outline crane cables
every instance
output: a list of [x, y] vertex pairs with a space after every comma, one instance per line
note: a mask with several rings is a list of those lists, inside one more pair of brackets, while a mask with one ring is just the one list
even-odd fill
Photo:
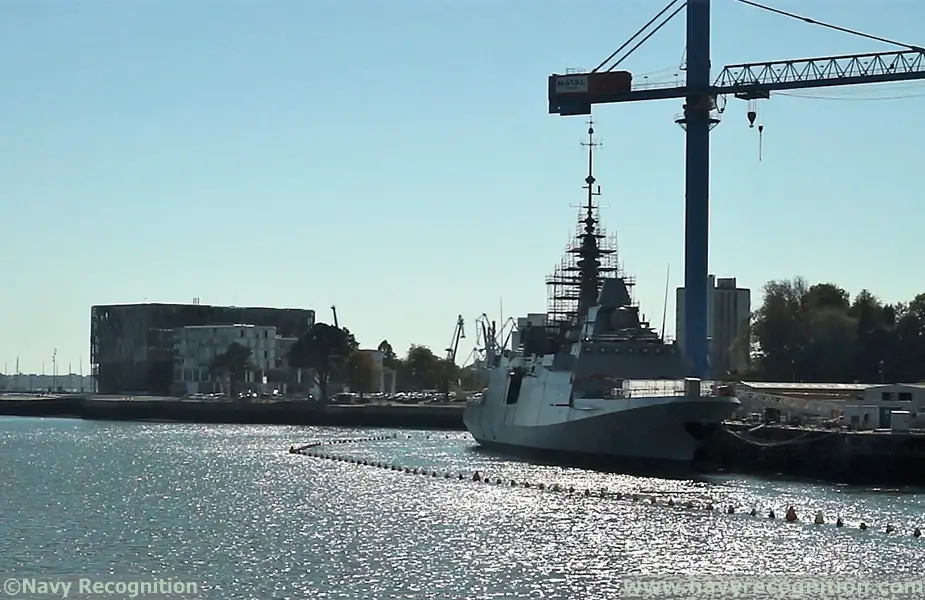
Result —
[[761, 4], [752, 0], [736, 0], [737, 2], [784, 16], [822, 27], [876, 41], [886, 43], [918, 52], [925, 53], [925, 49], [921, 46], [912, 45], [869, 34], [806, 17], [793, 13]]
[[[863, 101], [874, 101], [905, 100], [925, 97], [925, 92], [916, 92], [904, 94], [898, 93], [883, 95], [872, 95], [866, 96], [855, 94], [853, 95], [846, 91], [833, 91], [830, 93], [825, 93], [820, 90], [814, 94], [806, 93], [777, 91], [774, 95], [803, 99], [816, 100], [860, 102]], [[917, 90], [921, 90], [922, 82], [914, 82]], [[900, 91], [896, 88], [891, 88], [897, 92]]]
[[618, 60], [611, 65], [606, 71], [612, 71], [627, 58], [637, 49], [647, 41], [682, 10], [688, 2], [680, 0], [672, 0], [664, 8], [593, 70], [590, 73], [597, 73], [651, 26], [666, 13], [677, 5], [674, 11], [670, 14], [657, 26], [634, 45]]

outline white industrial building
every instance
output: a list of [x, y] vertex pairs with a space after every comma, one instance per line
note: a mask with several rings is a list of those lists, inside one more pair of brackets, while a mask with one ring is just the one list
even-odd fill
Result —
[[773, 408], [793, 416], [829, 419], [841, 417], [843, 424], [857, 430], [890, 429], [899, 432], [925, 427], [925, 383], [907, 384], [807, 383], [767, 382], [738, 382], [736, 386], [736, 393], [742, 404], [742, 413], [756, 413], [768, 408]]
[[[708, 314], [707, 333], [710, 339], [710, 368], [713, 375], [720, 376], [730, 372], [743, 372], [748, 368], [749, 343], [737, 343], [748, 330], [751, 316], [750, 289], [737, 287], [736, 278], [717, 278], [713, 275], [708, 275]], [[684, 299], [685, 289], [681, 287], [676, 290], [676, 339], [680, 347], [684, 349], [685, 304]]]
[[250, 360], [255, 370], [247, 374], [246, 384], [253, 389], [261, 391], [266, 383], [265, 372], [278, 367], [279, 347], [287, 338], [277, 338], [275, 327], [238, 324], [230, 325], [187, 326], [176, 330], [176, 372], [175, 381], [188, 394], [219, 392], [221, 385], [212, 375], [211, 366], [216, 357], [225, 352], [232, 343], [237, 343], [250, 350], [251, 356]]
[[736, 394], [742, 404], [741, 412], [746, 414], [760, 412], [767, 408], [773, 408], [793, 416], [822, 418], [826, 419], [835, 418], [842, 414], [846, 405], [853, 402], [869, 388], [872, 384], [768, 382], [741, 381], [736, 384]]
[[844, 407], [844, 422], [857, 429], [884, 429], [889, 428], [895, 431], [904, 431], [911, 427], [918, 428], [925, 426], [925, 382], [915, 384], [890, 384], [869, 386], [853, 403], [846, 403]]

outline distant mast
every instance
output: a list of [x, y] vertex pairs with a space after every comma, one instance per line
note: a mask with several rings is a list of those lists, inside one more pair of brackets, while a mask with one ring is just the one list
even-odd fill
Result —
[[601, 280], [600, 276], [601, 254], [598, 242], [598, 220], [596, 216], [597, 207], [594, 202], [594, 197], [601, 194], [599, 184], [595, 190], [596, 179], [593, 174], [593, 167], [594, 149], [600, 145], [594, 139], [593, 121], [589, 120], [588, 141], [581, 144], [588, 148], [588, 174], [585, 180], [586, 185], [582, 188], [587, 190], [587, 198], [585, 207], [584, 227], [579, 237], [580, 243], [578, 266], [579, 270], [579, 291], [578, 314], [579, 320], [587, 316], [589, 310], [596, 302], [600, 287]]
[[601, 190], [594, 175], [594, 152], [601, 145], [594, 137], [594, 122], [588, 121], [587, 140], [580, 145], [588, 150], [588, 169], [583, 188], [586, 192], [586, 199], [579, 208], [578, 228], [560, 263], [546, 281], [548, 290], [547, 325], [559, 329], [572, 329], [580, 327], [590, 308], [596, 303], [603, 278], [617, 276], [617, 253], [616, 240], [607, 236], [600, 223], [598, 206], [594, 198], [601, 195]]

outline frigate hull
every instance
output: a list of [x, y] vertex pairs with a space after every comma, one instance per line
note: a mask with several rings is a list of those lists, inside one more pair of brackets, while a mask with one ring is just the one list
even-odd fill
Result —
[[678, 466], [690, 465], [698, 448], [739, 406], [738, 400], [729, 397], [693, 398], [668, 396], [662, 397], [635, 398], [631, 400], [578, 400], [573, 407], [543, 406], [532, 419], [525, 414], [516, 415], [505, 406], [475, 405], [467, 407], [464, 419], [467, 429], [480, 445], [513, 454], [543, 456], [565, 460], [602, 460], [631, 465]]

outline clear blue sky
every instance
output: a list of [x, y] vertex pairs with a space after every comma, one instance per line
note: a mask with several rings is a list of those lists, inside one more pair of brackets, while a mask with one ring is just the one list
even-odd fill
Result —
[[[0, 3], [0, 217], [4, 291], [0, 296], [0, 366], [38, 372], [57, 347], [59, 372], [88, 359], [89, 307], [93, 304], [150, 301], [312, 307], [326, 320], [332, 304], [365, 346], [387, 338], [402, 352], [413, 341], [445, 349], [459, 312], [471, 323], [480, 313], [516, 315], [545, 310], [544, 276], [557, 262], [573, 226], [584, 174], [583, 120], [547, 115], [546, 77], [569, 67], [592, 68], [661, 8], [663, 0], [395, 0], [103, 1], [6, 0]], [[853, 293], [866, 286], [888, 301], [906, 300], [925, 289], [921, 150], [925, 83], [800, 92], [817, 98], [778, 95], [758, 107], [764, 132], [764, 161], [758, 162], [757, 131], [747, 128], [745, 103], [730, 98], [724, 121], [713, 133], [711, 271], [758, 290], [769, 279], [797, 276], [837, 282]], [[598, 107], [595, 116], [604, 145], [599, 159], [605, 222], [619, 233], [622, 263], [639, 279], [637, 297], [656, 325], [661, 319], [666, 269], [671, 264], [672, 287], [682, 284], [683, 133], [673, 122], [680, 100]], [[775, 16], [728, 0], [714, 0], [713, 72], [728, 63], [886, 50], [884, 45]], [[775, 6], [902, 41], [925, 44], [925, 6], [917, 0], [766, 0]], [[671, 80], [684, 50], [683, 13], [624, 64], [638, 76]]]

